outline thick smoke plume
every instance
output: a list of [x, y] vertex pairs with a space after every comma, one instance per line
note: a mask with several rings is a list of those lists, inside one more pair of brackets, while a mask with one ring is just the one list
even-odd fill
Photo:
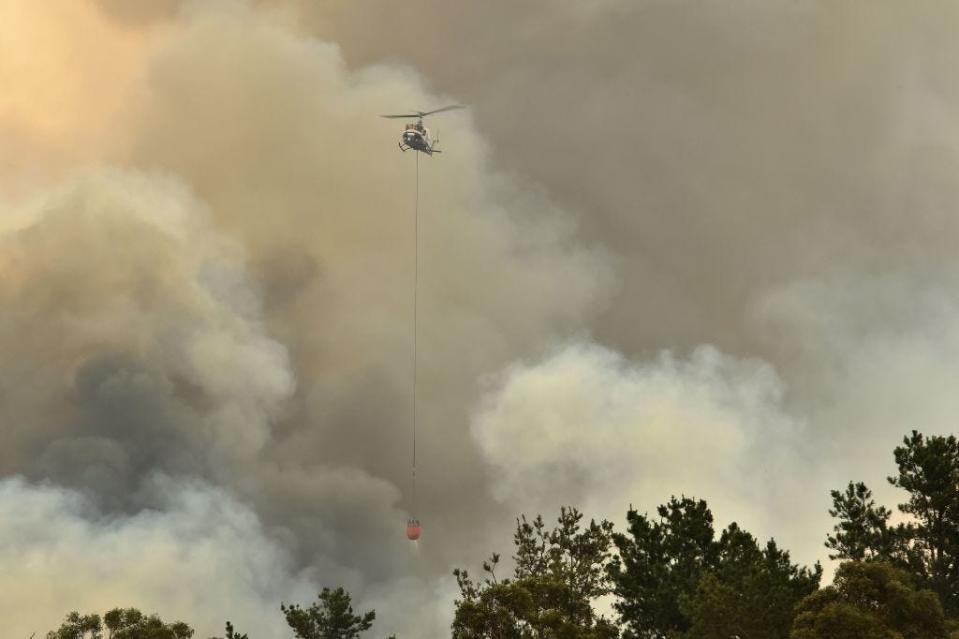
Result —
[[[265, 536], [318, 585], [342, 583], [378, 603], [384, 623], [395, 629], [446, 623], [445, 615], [411, 615], [398, 608], [436, 600], [437, 588], [449, 615], [449, 569], [466, 547], [484, 553], [488, 530], [503, 530], [504, 512], [476, 486], [484, 481], [485, 463], [469, 437], [468, 414], [480, 379], [522, 353], [536, 353], [589, 318], [606, 292], [611, 272], [603, 252], [573, 241], [573, 218], [536, 189], [488, 167], [485, 146], [464, 115], [453, 116], [457, 146], [421, 170], [419, 503], [414, 513], [409, 484], [414, 160], [389, 153], [396, 126], [375, 116], [398, 105], [437, 103], [412, 70], [389, 66], [348, 72], [336, 46], [292, 33], [279, 16], [236, 2], [187, 4], [171, 21], [118, 20], [90, 5], [104, 33], [141, 29], [142, 70], [103, 98], [108, 112], [123, 113], [123, 130], [104, 129], [88, 160], [69, 171], [54, 148], [8, 174], [10, 225], [1, 240], [3, 317], [4, 473], [77, 491], [105, 514], [135, 518], [145, 509], [172, 509], [150, 486], [155, 474], [213, 485], [255, 513]], [[418, 555], [401, 535], [405, 519], [413, 513], [430, 523]], [[199, 630], [211, 633], [231, 611], [225, 606], [203, 608]], [[19, 133], [33, 114], [13, 113]], [[63, 594], [64, 609], [83, 602]], [[553, 291], [557, 276], [563, 280], [563, 295]]]
[[266, 334], [258, 298], [244, 275], [239, 248], [210, 230], [206, 212], [178, 183], [109, 171], [81, 176], [35, 204], [34, 220], [0, 239], [0, 298], [4, 308], [2, 344], [6, 364], [1, 384], [5, 422], [2, 470], [86, 489], [113, 509], [139, 506], [135, 490], [143, 476], [158, 471], [224, 480], [260, 454], [270, 438], [270, 426], [295, 387], [286, 349]]
[[[679, 491], [711, 499], [719, 520], [737, 519], [758, 534], [775, 536], [805, 562], [821, 558], [829, 488], [856, 477], [881, 485], [896, 438], [909, 429], [948, 430], [957, 411], [956, 215], [959, 84], [950, 63], [958, 55], [954, 4], [744, 2], [545, 2], [511, 3], [239, 1], [0, 0], [0, 543], [2, 618], [16, 609], [19, 634], [43, 630], [69, 609], [133, 604], [194, 622], [205, 637], [231, 616], [258, 637], [283, 637], [278, 601], [307, 598], [322, 585], [343, 584], [379, 613], [382, 634], [440, 636], [448, 630], [451, 569], [507, 547], [511, 518], [521, 509], [552, 511], [567, 502], [617, 519], [630, 503], [645, 511]], [[458, 101], [471, 106], [429, 122], [441, 131], [444, 155], [420, 160], [419, 487], [415, 508], [409, 486], [414, 159], [395, 150], [397, 125], [376, 115]], [[415, 552], [401, 535], [411, 513], [423, 519], [426, 534]], [[188, 598], [181, 585], [192, 579], [208, 598]]]
[[[568, 345], [537, 365], [515, 365], [502, 374], [474, 419], [474, 437], [498, 472], [493, 494], [524, 512], [545, 512], [564, 502], [581, 504], [585, 511], [614, 520], [622, 520], [624, 503], [649, 508], [682, 493], [708, 499], [721, 519], [735, 520], [754, 530], [789, 534], [813, 515], [815, 523], [822, 524], [821, 516], [796, 510], [796, 472], [810, 463], [803, 438], [805, 427], [782, 411], [782, 383], [768, 365], [755, 361], [739, 361], [704, 346], [682, 361], [667, 352], [650, 362], [632, 363], [606, 349], [582, 343]], [[815, 537], [816, 530], [801, 530]]]

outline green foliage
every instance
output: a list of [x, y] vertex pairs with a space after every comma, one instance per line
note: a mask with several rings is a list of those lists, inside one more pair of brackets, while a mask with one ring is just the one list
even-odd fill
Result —
[[78, 612], [75, 611], [68, 614], [59, 629], [47, 633], [47, 639], [101, 639], [103, 627], [99, 615], [95, 614], [85, 615], [81, 616]]
[[146, 616], [137, 609], [113, 609], [104, 616], [104, 622], [110, 632], [109, 639], [188, 639], [193, 636], [194, 632], [188, 625], [180, 621], [169, 624], [165, 624], [157, 615]]
[[107, 631], [107, 639], [190, 639], [195, 632], [186, 624], [182, 622], [166, 624], [156, 615], [147, 616], [138, 610], [130, 608], [128, 609], [114, 609], [106, 613], [102, 619], [96, 614], [81, 616], [75, 612], [70, 613], [60, 628], [47, 634], [47, 639], [102, 639], [104, 627]]
[[720, 549], [714, 538], [713, 516], [705, 501], [685, 497], [674, 498], [657, 509], [658, 521], [631, 509], [627, 513], [628, 534], [617, 533], [612, 536], [619, 555], [610, 562], [609, 570], [614, 594], [620, 598], [614, 605], [631, 636], [643, 638], [675, 637], [690, 629], [690, 621], [680, 608], [680, 598], [693, 592], [706, 570], [717, 567]]
[[342, 588], [330, 589], [325, 587], [318, 596], [319, 601], [304, 609], [296, 604], [288, 606], [281, 604], [281, 609], [289, 625], [298, 639], [353, 639], [359, 637], [361, 633], [370, 629], [375, 618], [375, 611], [370, 611], [362, 615], [355, 615], [351, 603], [351, 595]]
[[674, 638], [703, 639], [725, 639], [736, 636], [746, 639], [785, 639], [788, 635], [795, 605], [818, 587], [822, 572], [818, 563], [813, 569], [801, 568], [791, 563], [788, 552], [779, 549], [773, 540], [761, 549], [753, 536], [732, 523], [716, 540], [712, 514], [705, 501], [685, 497], [672, 499], [657, 509], [658, 520], [631, 510], [627, 513], [628, 533], [612, 535], [620, 554], [609, 564], [609, 573], [619, 599], [614, 605], [627, 629], [626, 636], [645, 639]]
[[898, 506], [900, 511], [914, 518], [913, 522], [889, 528], [890, 511], [874, 504], [869, 490], [861, 483], [850, 483], [845, 492], [832, 491], [834, 509], [829, 512], [839, 520], [834, 528], [835, 534], [827, 539], [826, 546], [835, 551], [831, 558], [862, 560], [884, 560], [902, 568], [916, 577], [919, 587], [932, 589], [938, 594], [948, 615], [959, 616], [959, 496], [959, 443], [955, 437], [932, 436], [928, 438], [914, 430], [894, 452], [899, 474], [888, 479], [891, 484], [906, 491], [909, 499]]
[[935, 593], [928, 590], [916, 590], [907, 572], [881, 562], [847, 562], [840, 566], [835, 577], [834, 584], [808, 596], [798, 606], [791, 639], [946, 639], [947, 628], [941, 604]]
[[817, 589], [823, 571], [818, 563], [813, 570], [792, 564], [788, 552], [781, 550], [772, 539], [762, 550], [753, 536], [733, 524], [723, 532], [719, 545], [718, 565], [704, 574], [692, 594], [683, 596], [681, 608], [692, 624], [685, 637], [689, 639], [727, 639], [732, 636], [747, 639], [788, 639], [796, 604]]
[[513, 578], [497, 579], [495, 572], [501, 556], [495, 554], [482, 565], [488, 576], [481, 582], [474, 581], [465, 570], [454, 570], [461, 596], [457, 603], [451, 635], [457, 639], [499, 638], [538, 639], [612, 639], [619, 636], [616, 626], [594, 612], [593, 601], [609, 592], [605, 568], [610, 553], [612, 524], [590, 521], [589, 526], [581, 526], [583, 515], [574, 509], [562, 508], [555, 529], [547, 530], [540, 515], [531, 522], [524, 517], [518, 520], [514, 541], [515, 549]]
[[899, 474], [889, 478], [891, 484], [907, 491], [909, 495], [907, 502], [898, 506], [901, 511], [916, 518], [916, 524], [906, 527], [911, 543], [909, 563], [919, 577], [921, 586], [932, 588], [938, 593], [949, 615], [959, 615], [959, 488], [959, 441], [953, 436], [935, 436], [927, 438], [914, 430], [894, 452]]
[[[237, 632], [231, 622], [227, 621], [225, 625], [225, 632], [224, 639], [249, 639], [248, 634], [241, 634]], [[216, 639], [215, 637], [210, 639]]]
[[829, 511], [830, 515], [839, 520], [834, 527], [834, 534], [827, 537], [826, 547], [834, 551], [829, 557], [830, 559], [869, 560], [878, 560], [891, 561], [902, 556], [901, 542], [901, 528], [891, 528], [888, 523], [891, 513], [889, 509], [881, 506], [877, 507], [870, 491], [864, 483], [849, 482], [845, 491], [831, 490], [833, 506]]

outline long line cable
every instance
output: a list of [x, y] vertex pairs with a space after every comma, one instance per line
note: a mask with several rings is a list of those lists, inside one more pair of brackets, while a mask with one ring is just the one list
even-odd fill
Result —
[[412, 358], [411, 435], [412, 462], [411, 475], [413, 512], [416, 513], [416, 444], [417, 390], [418, 370], [417, 361], [417, 333], [418, 297], [418, 218], [419, 196], [419, 152], [414, 151], [415, 163], [415, 183], [414, 232], [414, 275], [412, 325]]

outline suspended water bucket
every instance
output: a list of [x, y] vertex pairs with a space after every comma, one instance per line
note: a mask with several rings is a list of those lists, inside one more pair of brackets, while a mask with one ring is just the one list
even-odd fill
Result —
[[420, 538], [422, 530], [419, 521], [416, 519], [409, 519], [407, 523], [406, 531], [406, 535], [409, 540], [414, 541], [418, 540]]

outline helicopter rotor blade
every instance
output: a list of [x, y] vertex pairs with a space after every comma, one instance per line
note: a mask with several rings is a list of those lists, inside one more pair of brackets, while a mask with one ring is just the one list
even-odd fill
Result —
[[420, 117], [425, 116], [442, 112], [453, 110], [467, 108], [462, 105], [453, 104], [455, 105], [450, 105], [429, 111], [425, 112], [420, 112]]
[[381, 115], [381, 117], [388, 118], [418, 118], [423, 117], [419, 114], [389, 114], [387, 115]]

